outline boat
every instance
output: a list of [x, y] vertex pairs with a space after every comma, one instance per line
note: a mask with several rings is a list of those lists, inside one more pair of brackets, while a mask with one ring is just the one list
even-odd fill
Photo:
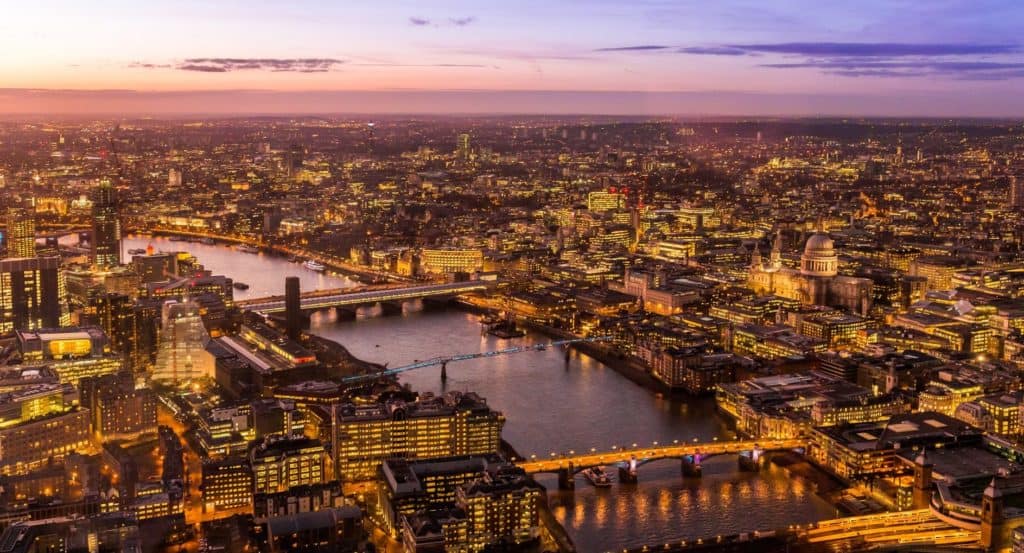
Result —
[[503, 320], [489, 326], [487, 330], [487, 333], [501, 339], [508, 339], [522, 337], [526, 335], [525, 331], [517, 327], [513, 320]]
[[612, 483], [610, 478], [601, 466], [589, 468], [582, 471], [583, 474], [588, 481], [594, 486], [600, 488], [610, 487]]
[[327, 269], [324, 265], [314, 260], [307, 260], [303, 265], [308, 269], [318, 272], [323, 272]]
[[205, 245], [215, 245], [215, 240], [212, 238], [202, 238], [199, 242]]
[[176, 236], [173, 236], [169, 237], [169, 241], [174, 242], [183, 242], [188, 240], [184, 237], [175, 235]]
[[243, 282], [237, 281], [233, 282], [233, 287], [238, 290], [247, 290], [251, 287], [249, 285]]
[[236, 248], [239, 252], [250, 253], [258, 253], [259, 249], [255, 247], [248, 245], [241, 245]]
[[130, 249], [128, 250], [128, 254], [133, 255], [142, 255], [146, 253], [146, 249], [140, 248], [136, 248], [134, 249]]
[[299, 262], [300, 260], [297, 256], [293, 255], [291, 255], [286, 259], [290, 262], [296, 263], [294, 262]]

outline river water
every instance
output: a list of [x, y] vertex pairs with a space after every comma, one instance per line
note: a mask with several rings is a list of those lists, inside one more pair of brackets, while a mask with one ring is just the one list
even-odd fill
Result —
[[[727, 439], [733, 436], [726, 421], [715, 410], [712, 399], [661, 399], [593, 358], [573, 351], [567, 364], [559, 350], [515, 354], [449, 364], [447, 383], [441, 384], [438, 367], [404, 373], [400, 379], [419, 391], [437, 393], [452, 389], [477, 392], [508, 417], [503, 436], [523, 455], [547, 456], [553, 453], [670, 441]], [[552, 510], [582, 552], [605, 551], [806, 523], [837, 515], [834, 508], [814, 494], [811, 484], [772, 465], [759, 473], [738, 472], [735, 457], [727, 456], [705, 460], [702, 479], [682, 478], [678, 461], [665, 460], [640, 467], [638, 485], [614, 484], [611, 488], [595, 489], [580, 477], [575, 492], [559, 492], [553, 475], [538, 478], [550, 491]], [[338, 321], [324, 312], [312, 316], [311, 331], [341, 343], [359, 358], [395, 366], [436, 356], [494, 350], [547, 339], [535, 334], [508, 341], [481, 334], [477, 316], [456, 310], [423, 312], [416, 302], [408, 304], [403, 315], [382, 316], [379, 309], [361, 309], [356, 320]], [[347, 278], [316, 273], [280, 257], [242, 253], [226, 247], [145, 238], [125, 239], [125, 248], [143, 248], [151, 242], [157, 249], [190, 251], [209, 269], [250, 284], [250, 290], [236, 294], [237, 299], [283, 294], [284, 276], [299, 275], [304, 290], [353, 285]]]

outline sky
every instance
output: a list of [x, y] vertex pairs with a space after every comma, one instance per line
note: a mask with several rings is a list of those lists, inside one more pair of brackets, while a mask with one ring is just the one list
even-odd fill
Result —
[[304, 0], [148, 0], [85, 2], [77, 0], [3, 0], [0, 24], [0, 113], [125, 113], [578, 113], [696, 115], [831, 115], [1024, 117], [1024, 2], [1017, 0], [783, 0], [550, 0], [480, 1]]

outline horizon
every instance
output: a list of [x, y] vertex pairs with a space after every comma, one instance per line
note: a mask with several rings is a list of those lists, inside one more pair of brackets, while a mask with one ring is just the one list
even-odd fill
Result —
[[1024, 78], [1024, 55], [1016, 22], [1024, 18], [1024, 6], [1011, 1], [871, 2], [824, 6], [805, 0], [775, 6], [731, 0], [714, 4], [658, 1], [526, 2], [512, 6], [453, 0], [427, 5], [403, 2], [335, 4], [310, 0], [283, 5], [266, 2], [154, 2], [141, 5], [117, 0], [98, 8], [64, 0], [15, 5], [0, 26], [0, 48], [20, 54], [0, 60], [0, 114], [188, 113], [456, 113], [670, 115], [1024, 117], [1024, 101], [1018, 91]]

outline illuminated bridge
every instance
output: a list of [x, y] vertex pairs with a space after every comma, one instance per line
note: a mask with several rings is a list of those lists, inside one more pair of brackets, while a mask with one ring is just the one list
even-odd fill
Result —
[[[382, 302], [399, 302], [423, 298], [453, 296], [462, 294], [483, 292], [492, 288], [498, 283], [494, 281], [472, 281], [466, 282], [396, 287], [367, 290], [362, 289], [340, 290], [332, 294], [323, 294], [305, 295], [299, 300], [302, 310], [314, 310], [332, 308], [357, 307]], [[241, 308], [264, 313], [276, 313], [285, 311], [284, 298], [274, 297], [236, 302]]]
[[756, 470], [763, 461], [762, 454], [767, 451], [798, 450], [806, 446], [806, 441], [799, 439], [784, 439], [780, 440], [742, 440], [695, 443], [676, 442], [646, 447], [615, 447], [610, 451], [569, 452], [563, 455], [553, 455], [545, 460], [534, 457], [517, 461], [517, 465], [529, 473], [554, 473], [558, 475], [560, 489], [573, 489], [576, 474], [588, 468], [613, 465], [618, 467], [620, 482], [637, 482], [637, 468], [647, 463], [664, 459], [681, 459], [683, 473], [688, 476], [701, 476], [701, 461], [717, 455], [738, 454], [741, 469]]
[[780, 550], [790, 544], [809, 544], [820, 546], [822, 551], [909, 550], [945, 551], [966, 550], [977, 550], [981, 532], [960, 530], [940, 521], [928, 509], [881, 513], [825, 520], [809, 524], [791, 525], [787, 528], [749, 532], [741, 534], [649, 544], [639, 547], [622, 550], [622, 553], [678, 552], [714, 548], [754, 551], [761, 549], [757, 544], [764, 544], [765, 549]]
[[972, 531], [960, 529], [938, 519], [929, 508], [916, 510], [883, 513], [827, 520], [798, 529], [797, 535], [803, 542], [828, 544], [833, 549], [859, 549], [864, 548], [925, 546], [945, 546], [977, 545], [980, 538], [980, 531]]

